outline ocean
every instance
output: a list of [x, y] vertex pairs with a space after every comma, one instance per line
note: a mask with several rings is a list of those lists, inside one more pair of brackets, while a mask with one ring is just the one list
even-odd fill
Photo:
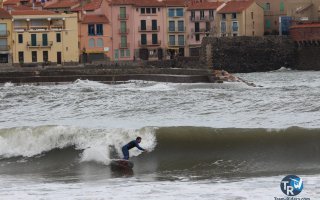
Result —
[[[278, 71], [235, 75], [259, 86], [252, 87], [242, 83], [163, 83], [139, 81], [131, 81], [124, 84], [109, 85], [82, 79], [72, 83], [54, 84], [24, 84], [18, 85], [7, 83], [0, 86], [0, 199], [136, 199], [227, 199], [234, 200], [287, 198], [280, 186], [282, 179], [289, 174], [299, 176], [303, 181], [303, 190], [294, 198], [320, 199], [320, 72], [307, 72], [282, 69]], [[134, 148], [130, 152], [131, 160], [134, 164], [133, 170], [115, 170], [110, 167], [111, 160], [121, 157], [121, 147], [138, 136], [142, 137], [141, 146], [150, 152], [144, 153]]]

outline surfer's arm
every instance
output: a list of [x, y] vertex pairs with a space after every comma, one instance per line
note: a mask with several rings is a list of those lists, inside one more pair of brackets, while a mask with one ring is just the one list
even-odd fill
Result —
[[144, 148], [140, 147], [138, 143], [136, 143], [136, 147], [140, 150], [142, 151], [146, 151]]

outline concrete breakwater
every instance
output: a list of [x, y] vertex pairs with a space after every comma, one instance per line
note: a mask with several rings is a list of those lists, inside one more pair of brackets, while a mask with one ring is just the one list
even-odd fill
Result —
[[62, 68], [54, 67], [52, 68], [23, 68], [11, 70], [6, 70], [0, 71], [0, 83], [4, 83], [8, 82], [15, 83], [28, 83], [51, 82], [72, 82], [78, 79], [97, 81], [107, 83], [125, 82], [131, 80], [139, 80], [163, 82], [181, 82], [185, 83], [206, 82], [210, 82], [211, 71], [206, 69], [185, 69], [163, 68], [142, 68], [138, 67], [126, 69], [125, 68], [117, 69], [112, 69], [97, 67], [88, 67], [90, 68], [82, 67], [66, 67]]

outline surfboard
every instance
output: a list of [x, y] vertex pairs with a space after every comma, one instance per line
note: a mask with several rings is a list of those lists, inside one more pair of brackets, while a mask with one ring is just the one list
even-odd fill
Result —
[[134, 165], [133, 162], [129, 161], [130, 160], [119, 159], [116, 159], [112, 160], [110, 164], [113, 169], [132, 169]]

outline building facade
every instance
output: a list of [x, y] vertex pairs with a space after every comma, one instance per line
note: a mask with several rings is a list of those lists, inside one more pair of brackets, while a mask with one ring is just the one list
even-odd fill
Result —
[[187, 41], [188, 39], [189, 56], [199, 56], [199, 48], [201, 47], [201, 43], [203, 38], [209, 36], [217, 36], [217, 32], [218, 33], [215, 21], [216, 17], [216, 10], [223, 4], [220, 2], [211, 2], [204, 1], [200, 2], [193, 2], [189, 4], [187, 11], [187, 16], [186, 14], [188, 24], [187, 26], [188, 28], [187, 33], [188, 31]]
[[0, 8], [0, 66], [10, 66], [12, 63], [12, 18], [10, 14], [6, 11], [4, 9]]
[[238, 1], [232, 0], [234, 1], [229, 1], [223, 5], [221, 9], [218, 12], [218, 16], [217, 25], [219, 33], [218, 33], [221, 37], [247, 36], [264, 36], [264, 26], [262, 22], [264, 18], [264, 12], [263, 8], [258, 5], [258, 4], [251, 0], [242, 0]]
[[77, 14], [58, 14], [53, 12], [47, 11], [27, 10], [29, 11], [12, 11], [13, 23], [13, 53], [14, 51], [13, 60], [13, 65], [35, 65], [44, 64], [42, 65], [50, 64], [65, 65], [78, 63], [78, 37]]

